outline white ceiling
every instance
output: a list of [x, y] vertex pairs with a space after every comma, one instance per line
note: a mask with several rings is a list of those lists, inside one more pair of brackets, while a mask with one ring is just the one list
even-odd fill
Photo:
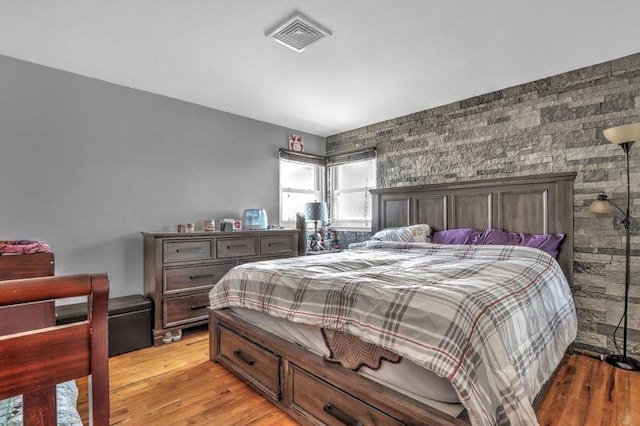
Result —
[[[325, 136], [634, 53], [640, 52], [640, 1], [636, 0], [399, 0], [92, 0], [0, 0], [0, 54], [175, 98], [321, 136]], [[265, 32], [296, 9], [331, 30], [333, 34], [299, 54], [264, 36]]]

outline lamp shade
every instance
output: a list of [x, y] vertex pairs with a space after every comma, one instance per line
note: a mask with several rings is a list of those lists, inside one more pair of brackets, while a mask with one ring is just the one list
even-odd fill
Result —
[[328, 220], [328, 215], [327, 204], [324, 202], [311, 202], [305, 204], [305, 216], [306, 220], [316, 220], [324, 222]]
[[605, 138], [612, 143], [617, 144], [622, 144], [627, 142], [631, 142], [640, 141], [640, 123], [631, 123], [633, 124], [628, 124], [610, 128], [603, 131]]
[[611, 205], [608, 201], [600, 200], [595, 200], [589, 205], [588, 210], [592, 213], [611, 214], [612, 210], [612, 206]]
[[612, 203], [608, 199], [607, 194], [598, 194], [597, 199], [590, 204], [587, 210], [592, 213], [608, 214], [612, 214]]

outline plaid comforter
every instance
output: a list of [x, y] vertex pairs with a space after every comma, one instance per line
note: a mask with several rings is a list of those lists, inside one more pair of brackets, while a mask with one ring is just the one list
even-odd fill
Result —
[[543, 384], [549, 379], [568, 346], [576, 338], [577, 322], [572, 295], [560, 267], [552, 257], [536, 249], [513, 246], [467, 246], [369, 241], [338, 254], [295, 258], [246, 264], [233, 269], [210, 291], [211, 308], [241, 307], [257, 310], [291, 321], [344, 331], [399, 354], [443, 377], [448, 377], [475, 425], [507, 424], [518, 425], [538, 424], [531, 403]]

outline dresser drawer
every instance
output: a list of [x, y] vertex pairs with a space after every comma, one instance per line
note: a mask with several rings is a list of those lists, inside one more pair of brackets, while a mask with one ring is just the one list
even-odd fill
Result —
[[257, 237], [239, 237], [235, 238], [218, 238], [217, 243], [217, 258], [225, 258], [249, 256], [256, 255], [258, 254], [257, 245], [258, 240]]
[[264, 255], [279, 254], [285, 255], [286, 254], [294, 254], [298, 244], [293, 235], [275, 235], [271, 236], [260, 236], [260, 254]]
[[306, 417], [310, 416], [318, 420], [321, 424], [342, 426], [346, 424], [367, 426], [368, 425], [402, 425], [402, 423], [329, 384], [290, 363], [293, 387], [292, 408], [302, 413]]
[[206, 320], [208, 316], [209, 297], [207, 292], [193, 294], [193, 295], [168, 298], [163, 299], [163, 327], [169, 327], [199, 320]]
[[271, 396], [277, 402], [280, 398], [280, 357], [255, 344], [231, 331], [223, 327], [219, 327], [219, 355], [227, 361], [236, 372]]
[[169, 267], [164, 268], [164, 281], [163, 290], [165, 294], [201, 289], [209, 289], [219, 281], [228, 271], [234, 267], [236, 263], [232, 261], [221, 263], [195, 266]]
[[203, 260], [213, 258], [212, 245], [212, 239], [207, 239], [205, 240], [181, 241], [164, 241], [163, 248], [164, 262], [190, 261], [195, 260]]

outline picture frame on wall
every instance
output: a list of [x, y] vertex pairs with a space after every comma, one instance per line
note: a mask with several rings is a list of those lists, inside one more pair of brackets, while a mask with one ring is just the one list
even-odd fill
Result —
[[289, 149], [292, 151], [300, 152], [304, 152], [304, 140], [303, 136], [294, 134], [289, 134]]

